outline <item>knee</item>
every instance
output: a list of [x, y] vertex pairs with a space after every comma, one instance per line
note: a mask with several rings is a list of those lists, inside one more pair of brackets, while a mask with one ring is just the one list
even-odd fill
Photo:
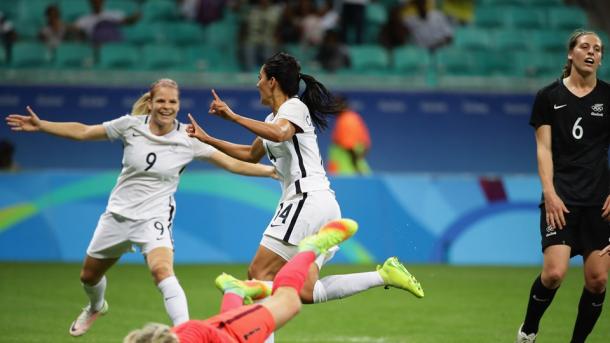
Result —
[[173, 268], [169, 265], [163, 264], [159, 264], [151, 267], [151, 274], [156, 284], [157, 284], [163, 280], [173, 275]]
[[545, 286], [552, 289], [559, 287], [564, 278], [566, 274], [566, 270], [559, 268], [550, 268], [550, 269], [543, 271], [541, 278], [542, 281]]
[[306, 304], [310, 304], [314, 303], [313, 289], [310, 287], [306, 287], [304, 286], [301, 290], [299, 295], [300, 297], [301, 302]]
[[589, 275], [587, 276], [585, 282], [586, 288], [590, 291], [594, 293], [601, 293], [606, 289], [607, 279], [608, 277], [606, 273], [595, 273], [597, 274]]
[[248, 278], [251, 279], [261, 280], [265, 281], [269, 281], [274, 279], [275, 274], [273, 271], [263, 268], [261, 268], [255, 265], [256, 264], [251, 264], [248, 268]]
[[94, 270], [88, 269], [82, 269], [80, 273], [80, 281], [84, 284], [91, 286], [98, 284], [101, 279], [104, 275], [98, 275]]

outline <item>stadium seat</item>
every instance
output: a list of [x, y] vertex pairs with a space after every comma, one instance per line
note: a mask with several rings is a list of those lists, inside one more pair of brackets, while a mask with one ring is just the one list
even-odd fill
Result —
[[297, 59], [301, 65], [303, 67], [308, 65], [316, 58], [317, 48], [303, 45], [299, 44], [284, 44], [280, 50], [285, 52], [291, 55]]
[[474, 25], [475, 26], [480, 28], [493, 29], [501, 27], [504, 23], [502, 16], [497, 13], [503, 8], [499, 7], [483, 7], [481, 8], [477, 8], [475, 12]]
[[64, 69], [68, 69], [89, 68], [93, 66], [94, 60], [93, 51], [89, 44], [69, 42], [64, 42], [56, 48], [54, 55], [54, 63], [57, 68]]
[[372, 25], [381, 26], [387, 22], [387, 10], [383, 5], [379, 3], [374, 2], [367, 5], [365, 9], [365, 19], [366, 25]]
[[437, 70], [439, 75], [454, 76], [459, 76], [472, 75], [476, 74], [476, 69], [474, 63], [472, 54], [470, 51], [459, 49], [455, 47], [448, 47], [438, 51], [437, 56]]
[[546, 21], [545, 10], [536, 8], [516, 7], [506, 7], [504, 11], [503, 17], [505, 21], [505, 25], [507, 28], [520, 29], [541, 29], [546, 27]]
[[186, 48], [186, 54], [188, 61], [186, 65], [187, 68], [198, 71], [211, 72], [236, 72], [241, 71], [235, 54], [225, 54], [218, 50], [205, 45], [197, 44]]
[[397, 72], [403, 75], [421, 75], [423, 76], [427, 74], [430, 64], [430, 55], [427, 49], [411, 46], [405, 46], [393, 50], [392, 58], [393, 62], [392, 69]]
[[530, 38], [526, 31], [506, 29], [504, 30], [496, 30], [492, 35], [495, 48], [500, 51], [511, 51], [524, 49], [528, 49], [529, 47], [528, 43]]
[[171, 21], [178, 18], [177, 8], [176, 4], [172, 1], [168, 0], [157, 0], [155, 1], [148, 1], [144, 2], [141, 8], [142, 14], [141, 20], [147, 22]]
[[522, 3], [521, 0], [478, 0], [477, 3], [478, 6], [496, 6], [515, 5], [519, 5]]
[[14, 28], [17, 33], [19, 40], [34, 41], [38, 40], [38, 33], [42, 27], [42, 23], [36, 20], [32, 21], [28, 20], [19, 20], [14, 22]]
[[491, 45], [491, 38], [488, 30], [476, 28], [477, 27], [470, 27], [466, 28], [462, 28], [455, 31], [454, 38], [454, 45], [462, 49], [482, 50], [486, 50], [490, 49]]
[[165, 39], [169, 42], [178, 45], [183, 46], [192, 44], [201, 43], [204, 41], [204, 34], [203, 30], [200, 25], [190, 22], [172, 22], [170, 23], [166, 23], [163, 25], [165, 32]]
[[372, 72], [387, 71], [389, 68], [389, 55], [385, 49], [376, 45], [362, 45], [358, 46], [349, 46], [349, 52], [351, 64], [351, 69], [356, 72]]
[[551, 82], [555, 79], [560, 77], [567, 58], [565, 55], [554, 53], [539, 53], [533, 54], [529, 52], [519, 52], [514, 55], [515, 57], [515, 61], [526, 76], [548, 79], [547, 83]]
[[142, 47], [142, 68], [150, 70], [155, 70], [176, 69], [181, 66], [184, 52], [176, 46], [168, 44], [150, 44]]
[[12, 21], [16, 19], [18, 14], [19, 4], [16, 5], [14, 2], [6, 1], [0, 1], [0, 13], [1, 11], [4, 15], [6, 19], [7, 18]]
[[104, 8], [110, 10], [116, 10], [124, 12], [127, 15], [131, 15], [137, 12], [139, 9], [138, 3], [134, 0], [106, 0]]
[[[31, 23], [34, 22], [38, 25], [42, 25], [45, 20], [45, 11], [48, 6], [57, 2], [53, 0], [22, 0], [12, 4], [15, 8], [16, 14], [14, 21], [26, 21]], [[11, 3], [11, 1], [1, 1], [4, 2]]]
[[541, 49], [548, 52], [555, 52], [559, 53], [567, 51], [567, 44], [568, 34], [563, 33], [552, 30], [540, 30], [538, 31], [533, 31], [531, 34], [531, 49]]
[[554, 8], [550, 9], [548, 14], [549, 20], [549, 24], [550, 28], [554, 29], [563, 30], [567, 30], [571, 31], [580, 28], [584, 28], [588, 27], [588, 22], [585, 14], [580, 8], [573, 6], [568, 7], [564, 7]]
[[156, 43], [163, 43], [166, 39], [166, 34], [163, 25], [160, 23], [156, 24], [143, 22], [138, 23], [130, 26], [123, 26], [121, 29], [123, 36], [124, 41], [132, 44], [139, 45], [149, 44]]
[[33, 42], [18, 42], [13, 45], [11, 66], [17, 68], [43, 68], [49, 65], [50, 61], [50, 55], [45, 45], [41, 43]]
[[110, 43], [102, 46], [99, 52], [99, 67], [103, 69], [140, 69], [140, 56], [138, 48], [135, 47], [129, 44], [119, 43]]
[[515, 61], [513, 57], [513, 53], [506, 51], [480, 51], [473, 53], [475, 68], [478, 74], [484, 76], [522, 76], [523, 73], [520, 67]]
[[73, 22], [77, 20], [80, 16], [85, 15], [91, 13], [91, 9], [89, 1], [77, 0], [61, 0], [60, 4], [60, 10], [62, 15], [62, 19], [69, 22]]

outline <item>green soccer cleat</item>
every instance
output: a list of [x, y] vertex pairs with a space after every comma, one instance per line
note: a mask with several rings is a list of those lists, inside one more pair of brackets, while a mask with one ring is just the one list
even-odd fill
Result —
[[409, 292], [419, 298], [424, 298], [424, 292], [420, 284], [416, 279], [399, 261], [396, 257], [390, 257], [384, 262], [383, 266], [377, 266], [377, 270], [383, 279], [386, 289], [390, 287], [400, 288]]
[[348, 219], [337, 219], [339, 220], [334, 220], [326, 224], [315, 234], [304, 238], [299, 244], [299, 252], [308, 251], [312, 251], [318, 256], [326, 252], [330, 248], [348, 239], [355, 234], [358, 229], [358, 224], [354, 220]]
[[259, 300], [271, 295], [271, 289], [264, 282], [257, 280], [247, 280], [245, 281], [239, 280], [229, 274], [223, 273], [216, 278], [215, 283], [216, 287], [222, 292], [233, 292], [244, 297], [244, 304], [250, 304], [254, 300]]

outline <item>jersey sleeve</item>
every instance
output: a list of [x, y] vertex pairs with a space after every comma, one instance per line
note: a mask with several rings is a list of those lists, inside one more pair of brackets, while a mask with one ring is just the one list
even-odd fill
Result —
[[545, 90], [540, 90], [537, 94], [534, 101], [530, 118], [529, 124], [535, 128], [537, 128], [543, 125], [551, 125], [550, 104], [548, 96]]
[[301, 130], [305, 132], [309, 131], [312, 127], [307, 108], [302, 102], [298, 101], [290, 101], [290, 100], [281, 105], [277, 115], [278, 119], [280, 118], [285, 119], [289, 121], [300, 128]]
[[131, 115], [125, 115], [111, 121], [103, 122], [103, 125], [106, 131], [108, 138], [112, 141], [117, 139], [121, 139], [126, 131], [128, 129], [133, 126], [136, 121]]
[[192, 146], [194, 154], [194, 159], [203, 160], [207, 159], [217, 151], [219, 151], [217, 149], [210, 145], [202, 142], [196, 139], [197, 138], [192, 138]]

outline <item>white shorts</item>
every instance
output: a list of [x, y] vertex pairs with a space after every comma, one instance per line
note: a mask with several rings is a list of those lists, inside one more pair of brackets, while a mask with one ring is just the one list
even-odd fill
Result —
[[[298, 253], [298, 246], [293, 245], [269, 236], [264, 235], [260, 243], [263, 246], [280, 256], [287, 261], [289, 260]], [[321, 255], [316, 258], [315, 262], [318, 267], [318, 270], [321, 270], [322, 266], [324, 265], [333, 258], [337, 251], [339, 251], [339, 246], [334, 246], [329, 249], [326, 253]]]
[[134, 251], [133, 245], [137, 245], [143, 254], [147, 254], [152, 250], [159, 247], [165, 247], [173, 249], [173, 239], [171, 229], [172, 223], [166, 218], [157, 217], [157, 218], [142, 220], [132, 220], [110, 212], [105, 212], [100, 218], [92, 239], [87, 250], [87, 255], [99, 259], [118, 258], [125, 253]]
[[297, 245], [302, 239], [317, 232], [324, 225], [330, 221], [341, 218], [341, 212], [333, 191], [331, 190], [323, 190], [321, 191], [308, 192], [301, 194], [297, 194], [279, 203], [273, 218], [265, 230], [264, 235], [269, 236], [293, 245]]

